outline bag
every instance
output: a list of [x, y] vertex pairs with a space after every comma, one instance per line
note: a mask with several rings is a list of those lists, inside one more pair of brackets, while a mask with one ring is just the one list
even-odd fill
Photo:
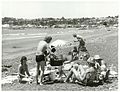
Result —
[[59, 66], [63, 65], [63, 60], [60, 59], [56, 60], [52, 60], [54, 59], [50, 60], [50, 65], [53, 66]]
[[63, 65], [63, 60], [62, 59], [57, 57], [56, 55], [52, 54], [50, 56], [50, 65], [53, 66], [59, 66]]

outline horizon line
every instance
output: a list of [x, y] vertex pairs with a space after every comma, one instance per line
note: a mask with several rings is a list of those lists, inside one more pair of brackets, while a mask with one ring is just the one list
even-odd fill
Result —
[[46, 18], [56, 18], [54, 19], [59, 18], [60, 18], [64, 17], [65, 18], [67, 19], [72, 18], [70, 19], [77, 18], [97, 18], [110, 17], [108, 16], [112, 17], [119, 16], [119, 14], [115, 15], [102, 16], [96, 17], [98, 16], [94, 16], [86, 17], [88, 16], [83, 17], [85, 16], [81, 17], [65, 17], [64, 16], [58, 17], [42, 17], [30, 18], [21, 17], [17, 17], [7, 16], [1, 18], [3, 18], [7, 17], [10, 18], [23, 19], [33, 19]]

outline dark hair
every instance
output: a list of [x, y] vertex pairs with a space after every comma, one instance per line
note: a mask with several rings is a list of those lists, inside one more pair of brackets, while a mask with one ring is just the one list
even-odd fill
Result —
[[77, 52], [78, 51], [76, 46], [74, 46], [73, 52]]
[[68, 51], [68, 55], [72, 55], [72, 54], [71, 50], [69, 53]]
[[26, 60], [27, 62], [27, 57], [26, 56], [22, 56], [20, 61], [21, 63], [22, 64], [23, 64], [23, 60]]
[[53, 52], [53, 54], [56, 50], [55, 46], [51, 45], [51, 52]]
[[54, 53], [56, 50], [55, 48], [52, 48], [51, 51], [52, 52]]
[[45, 40], [48, 44], [52, 39], [52, 37], [51, 36], [47, 36], [44, 38], [44, 42]]
[[77, 37], [77, 34], [73, 34], [73, 37]]

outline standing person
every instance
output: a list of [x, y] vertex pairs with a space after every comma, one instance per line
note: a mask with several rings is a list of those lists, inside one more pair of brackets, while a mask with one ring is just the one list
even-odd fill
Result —
[[82, 50], [85, 46], [85, 42], [83, 38], [80, 36], [76, 34], [72, 34], [74, 35], [72, 36], [78, 40], [73, 42], [79, 42], [78, 48], [78, 52], [79, 54], [81, 50], [82, 52]]
[[48, 53], [47, 54], [48, 48], [48, 44], [51, 42], [52, 38], [51, 36], [46, 36], [43, 41], [40, 41], [37, 48], [36, 55], [37, 69], [36, 79], [36, 83], [39, 84], [38, 81], [38, 77], [40, 73], [40, 85], [43, 85], [42, 82], [43, 81], [44, 69], [46, 63], [45, 60]]
[[25, 82], [29, 82], [33, 80], [30, 78], [30, 74], [28, 70], [28, 65], [26, 64], [27, 60], [27, 57], [23, 56], [22, 57], [20, 61], [21, 63], [18, 68], [19, 80], [20, 83]]

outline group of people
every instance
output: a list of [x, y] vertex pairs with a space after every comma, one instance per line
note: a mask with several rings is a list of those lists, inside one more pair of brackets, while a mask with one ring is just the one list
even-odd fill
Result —
[[[63, 62], [62, 63], [66, 61], [72, 62], [73, 61], [82, 59], [87, 62], [88, 66], [86, 70], [82, 65], [77, 63], [73, 63], [71, 69], [70, 67], [69, 74], [67, 75], [65, 74], [62, 69], [62, 64], [60, 65], [59, 72], [60, 78], [63, 72], [64, 73], [67, 78], [66, 78], [64, 82], [71, 82], [69, 81], [76, 82], [80, 82], [85, 85], [93, 83], [93, 81], [100, 80], [98, 81], [102, 82], [108, 79], [109, 71], [107, 68], [105, 61], [102, 59], [101, 59], [99, 55], [95, 55], [94, 57], [91, 57], [85, 46], [85, 42], [83, 38], [81, 36], [74, 34], [73, 33], [73, 37], [77, 38], [77, 41], [74, 42], [79, 42], [78, 49], [77, 47], [73, 47], [75, 48], [67, 55], [70, 55], [70, 57], [68, 60], [66, 56], [65, 58], [64, 55], [61, 55], [61, 59], [59, 61]], [[37, 48], [36, 55], [36, 62], [37, 66], [36, 77], [36, 83], [42, 85], [43, 85], [44, 71], [45, 71], [46, 61], [50, 61], [51, 63], [55, 57], [57, 61], [57, 56], [54, 55], [54, 53], [56, 50], [54, 46], [49, 47], [49, 43], [51, 42], [52, 38], [51, 36], [46, 36], [43, 41], [40, 41]], [[29, 78], [25, 79], [29, 81], [31, 79], [30, 75], [31, 76], [28, 70], [28, 67], [26, 63], [27, 59], [24, 55], [21, 59], [21, 64], [19, 66], [19, 80], [20, 82], [26, 78], [25, 72], [28, 76], [28, 77]], [[80, 52], [84, 52], [84, 54], [80, 56]], [[54, 56], [53, 55], [51, 59], [51, 57], [52, 53]], [[99, 75], [99, 76], [96, 75], [100, 74]]]

